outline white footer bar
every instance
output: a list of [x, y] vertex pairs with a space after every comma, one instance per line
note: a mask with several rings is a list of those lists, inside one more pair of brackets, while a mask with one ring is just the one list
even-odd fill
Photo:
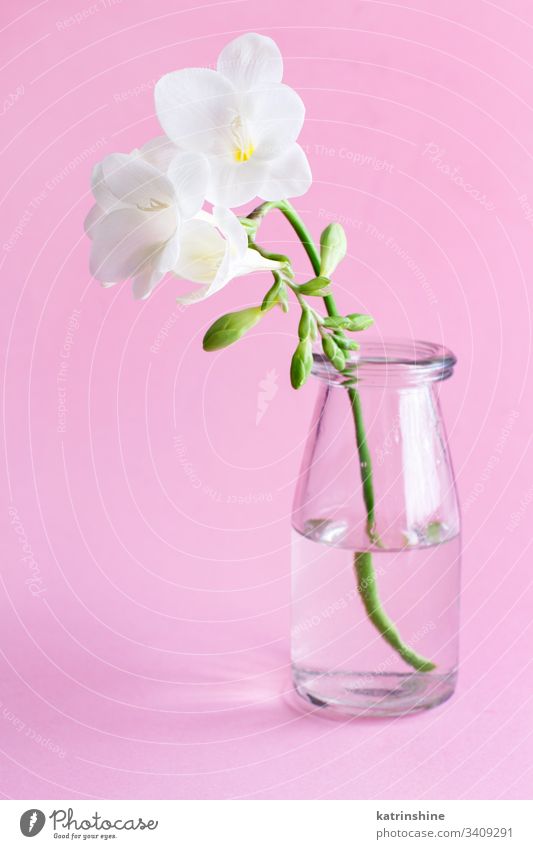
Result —
[[[6, 847], [29, 846], [42, 847], [68, 845], [130, 847], [181, 847], [191, 849], [225, 846], [240, 849], [360, 849], [371, 847], [422, 849], [453, 847], [484, 847], [494, 849], [533, 849], [533, 804], [529, 801], [264, 801], [163, 801], [159, 800], [91, 801], [9, 801], [0, 801], [0, 823], [1, 845]], [[28, 843], [28, 838], [34, 838], [35, 844]]]

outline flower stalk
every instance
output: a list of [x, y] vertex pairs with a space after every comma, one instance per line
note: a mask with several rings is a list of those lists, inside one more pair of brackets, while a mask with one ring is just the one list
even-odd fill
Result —
[[[359, 551], [354, 554], [354, 567], [358, 591], [369, 619], [385, 641], [402, 657], [405, 662], [419, 672], [431, 672], [435, 667], [434, 663], [418, 654], [403, 641], [395, 625], [385, 612], [378, 593], [376, 576], [371, 551]], [[360, 394], [353, 385], [347, 385], [347, 391], [354, 421], [358, 458], [366, 515], [366, 530], [370, 543], [380, 547], [381, 543], [376, 529], [375, 504], [371, 457], [365, 430]], [[250, 245], [266, 259], [281, 259], [280, 255], [266, 253], [255, 241], [258, 227], [262, 218], [273, 209], [279, 210], [289, 222], [300, 240], [317, 278], [322, 272], [321, 257], [307, 228], [295, 209], [287, 200], [262, 203], [246, 218], [254, 223], [253, 238], [249, 238]], [[322, 296], [328, 316], [333, 319], [340, 316], [333, 294], [329, 293]], [[289, 284], [301, 305], [302, 298], [296, 286]], [[336, 331], [340, 340], [346, 336], [340, 326]], [[323, 332], [319, 323], [319, 331]], [[293, 367], [291, 363], [291, 376]]]
[[419, 672], [428, 672], [435, 669], [435, 664], [419, 655], [402, 640], [397, 629], [385, 612], [381, 604], [377, 588], [375, 571], [372, 564], [372, 557], [369, 551], [355, 553], [354, 561], [358, 590], [370, 620], [387, 643], [411, 666]]

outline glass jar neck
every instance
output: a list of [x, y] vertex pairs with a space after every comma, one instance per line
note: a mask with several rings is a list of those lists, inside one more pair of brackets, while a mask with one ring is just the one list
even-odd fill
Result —
[[452, 375], [456, 360], [455, 355], [448, 349], [440, 345], [420, 340], [382, 338], [378, 339], [364, 339], [360, 337], [360, 349], [350, 353], [346, 363], [345, 373], [341, 374], [333, 367], [323, 353], [315, 353], [312, 374], [329, 384], [347, 386], [351, 383], [396, 388], [415, 386], [444, 380]]

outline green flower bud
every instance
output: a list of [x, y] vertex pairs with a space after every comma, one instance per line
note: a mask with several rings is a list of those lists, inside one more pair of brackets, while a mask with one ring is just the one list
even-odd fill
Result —
[[371, 326], [375, 322], [371, 316], [362, 314], [350, 314], [345, 317], [349, 323], [347, 327], [350, 331], [355, 332], [361, 331], [366, 329]]
[[213, 351], [221, 349], [230, 345], [239, 339], [259, 321], [263, 315], [261, 308], [257, 307], [252, 307], [240, 311], [226, 314], [222, 316], [213, 323], [205, 334], [203, 341], [203, 347], [205, 351]]
[[324, 317], [323, 322], [324, 326], [331, 328], [335, 328], [346, 329], [349, 327], [350, 321], [348, 318], [340, 316], [329, 316], [325, 318]]
[[314, 295], [321, 296], [329, 293], [329, 286], [331, 281], [327, 277], [321, 276], [313, 279], [299, 286], [298, 290], [301, 294], [308, 295]]
[[311, 330], [311, 325], [313, 321], [311, 314], [309, 309], [303, 309], [302, 312], [298, 328], [298, 333], [300, 340], [304, 340], [308, 338], [310, 334]]
[[289, 302], [286, 290], [283, 285], [279, 293], [278, 300], [283, 312], [288, 314], [289, 308]]
[[307, 339], [299, 342], [291, 361], [290, 374], [291, 384], [294, 389], [299, 389], [306, 381], [310, 374], [313, 362], [311, 342]]
[[346, 337], [339, 334], [334, 334], [333, 338], [338, 346], [342, 349], [347, 351], [356, 350], [360, 348], [359, 344]]
[[345, 232], [343, 228], [339, 223], [333, 222], [326, 227], [321, 236], [320, 243], [320, 276], [331, 277], [338, 265], [346, 255], [347, 247], [347, 242]]
[[281, 308], [284, 313], [289, 313], [289, 302], [286, 290], [284, 286], [280, 290], [278, 298], [279, 304]]
[[341, 371], [346, 366], [346, 359], [345, 355], [331, 336], [325, 334], [322, 338], [322, 346], [324, 353], [331, 363], [337, 370]]
[[281, 278], [278, 277], [266, 294], [261, 305], [261, 310], [265, 311], [271, 308], [281, 301], [280, 294], [284, 284]]

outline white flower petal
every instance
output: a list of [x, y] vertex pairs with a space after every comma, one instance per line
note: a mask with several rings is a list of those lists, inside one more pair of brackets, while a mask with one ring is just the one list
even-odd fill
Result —
[[228, 244], [216, 228], [206, 221], [197, 219], [184, 222], [180, 234], [180, 251], [178, 260], [174, 268], [174, 273], [178, 276], [196, 283], [205, 284], [212, 284], [216, 277], [219, 269], [229, 248]]
[[178, 148], [164, 135], [160, 135], [146, 143], [141, 149], [141, 156], [150, 164], [161, 172], [166, 173], [171, 162], [178, 152]]
[[214, 279], [207, 289], [202, 295], [202, 299], [209, 297], [219, 291], [230, 282], [234, 279], [248, 274], [255, 271], [270, 271], [274, 269], [279, 268], [280, 264], [272, 261], [266, 260], [253, 250], [247, 249], [243, 257], [237, 258], [232, 256], [232, 252], [228, 248], [221, 263]]
[[207, 222], [213, 225], [215, 224], [215, 220], [213, 214], [206, 211], [205, 209], [202, 209], [194, 216], [195, 220], [202, 220]]
[[177, 302], [184, 305], [189, 305], [205, 299], [210, 293], [210, 285], [203, 285], [194, 288], [185, 294], [176, 298]]
[[120, 201], [117, 198], [110, 190], [105, 179], [102, 166], [102, 162], [98, 162], [93, 169], [91, 179], [91, 187], [97, 205], [107, 212], [109, 212], [121, 205]]
[[179, 254], [179, 241], [177, 231], [161, 248], [154, 259], [154, 268], [162, 274], [164, 274], [172, 270], [175, 266], [178, 260]]
[[185, 295], [178, 298], [179, 303], [188, 304], [203, 300], [219, 291], [233, 279], [230, 257], [230, 251], [227, 249], [218, 268], [215, 276], [211, 283], [192, 290]]
[[305, 116], [305, 106], [299, 95], [292, 89], [285, 85], [272, 85], [247, 93], [243, 99], [242, 109], [251, 132], [254, 149], [253, 158], [270, 159], [280, 154], [296, 141], [302, 128]]
[[178, 153], [171, 162], [168, 169], [168, 176], [173, 185], [179, 210], [184, 218], [192, 218], [202, 207], [206, 194], [209, 177], [209, 165], [206, 157], [196, 153], [188, 152], [186, 153]]
[[248, 33], [235, 39], [225, 46], [218, 57], [217, 70], [231, 81], [239, 91], [252, 88], [265, 83], [279, 83], [283, 75], [283, 62], [281, 54], [275, 42], [269, 37], [253, 33]]
[[311, 170], [306, 156], [302, 148], [294, 143], [285, 153], [268, 163], [268, 172], [262, 186], [260, 196], [265, 200], [277, 200], [285, 198], [300, 196], [308, 190], [312, 181]]
[[243, 257], [248, 247], [248, 238], [245, 230], [238, 218], [230, 209], [224, 207], [216, 206], [213, 210], [213, 219], [216, 224], [230, 243], [233, 251], [236, 257]]
[[140, 273], [144, 266], [152, 260], [171, 235], [168, 228], [172, 226], [167, 210], [163, 213], [145, 213], [133, 208], [125, 208], [110, 213], [98, 221], [92, 229], [93, 237], [90, 264], [91, 273], [99, 280], [104, 282], [125, 280]]
[[107, 213], [98, 204], [94, 204], [89, 211], [84, 221], [84, 229], [86, 234], [91, 238], [93, 237], [93, 230], [95, 226]]
[[272, 271], [281, 268], [283, 264], [278, 261], [266, 259], [254, 249], [247, 248], [243, 256], [236, 263], [233, 269], [233, 276], [236, 277], [259, 271]]
[[236, 94], [231, 82], [212, 69], [183, 69], [166, 75], [157, 82], [155, 89], [155, 100], [157, 116], [161, 125], [166, 133], [176, 145], [183, 149], [212, 154], [218, 154], [228, 151], [231, 140], [231, 123], [237, 113]]
[[148, 268], [134, 277], [132, 288], [134, 299], [147, 299], [151, 293], [165, 274]]
[[229, 157], [217, 157], [210, 160], [211, 172], [208, 190], [206, 196], [207, 200], [216, 205], [232, 208], [245, 204], [260, 195], [260, 191], [263, 184], [265, 173], [265, 164], [254, 157], [244, 162], [236, 162]]
[[177, 298], [180, 303], [189, 304], [202, 300], [216, 293], [236, 277], [255, 271], [267, 270], [271, 271], [280, 267], [280, 263], [264, 259], [257, 251], [248, 249], [246, 234], [237, 217], [228, 209], [216, 206], [212, 216], [203, 211], [193, 220], [186, 221], [182, 227], [180, 237], [180, 255], [174, 270], [175, 275], [203, 285]]
[[144, 160], [138, 155], [117, 154], [110, 155], [102, 161], [102, 172], [108, 188], [114, 196], [124, 203], [148, 209], [154, 201], [170, 205], [173, 201], [174, 192], [170, 180], [157, 169]]

